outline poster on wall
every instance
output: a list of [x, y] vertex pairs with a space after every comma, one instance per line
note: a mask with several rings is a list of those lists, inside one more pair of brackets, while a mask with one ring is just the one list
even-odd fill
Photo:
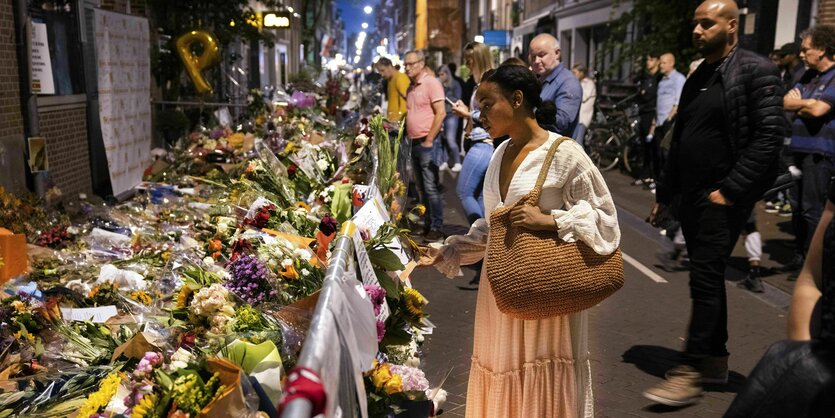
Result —
[[118, 196], [128, 191], [141, 182], [144, 169], [149, 160], [152, 136], [151, 123], [151, 96], [149, 27], [147, 19], [95, 9], [95, 39], [100, 118], [103, 141], [105, 147], [113, 195]]
[[32, 34], [31, 35], [31, 61], [32, 65], [31, 70], [31, 90], [33, 94], [55, 94], [55, 88], [54, 84], [51, 59], [48, 40], [47, 27], [46, 23], [39, 23], [33, 22], [31, 25]]

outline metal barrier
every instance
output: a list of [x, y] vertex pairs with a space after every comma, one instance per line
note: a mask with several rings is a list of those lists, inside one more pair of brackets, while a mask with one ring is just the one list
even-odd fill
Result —
[[[339, 235], [334, 241], [334, 248], [329, 259], [325, 277], [309, 328], [297, 365], [313, 370], [321, 377], [326, 388], [328, 387], [325, 374], [336, 361], [338, 370], [338, 380], [336, 384], [337, 404], [341, 410], [343, 417], [357, 417], [359, 412], [355, 382], [349, 351], [339, 334], [336, 321], [329, 309], [333, 302], [336, 293], [341, 291], [337, 281], [343, 280], [349, 268], [353, 268], [354, 247], [352, 238], [354, 227], [353, 222], [345, 222]], [[308, 399], [298, 398], [288, 403], [280, 418], [312, 418], [312, 405]], [[372, 171], [368, 183], [369, 187], [376, 188], [377, 182], [378, 159], [376, 142], [372, 141], [370, 148], [372, 159]], [[335, 352], [339, 353], [339, 359], [332, 358]], [[329, 397], [334, 394], [326, 392]], [[338, 350], [333, 349], [338, 345]]]
[[[335, 296], [335, 292], [341, 291], [336, 280], [342, 280], [348, 268], [352, 267], [354, 252], [352, 237], [344, 232], [335, 241], [335, 247], [332, 252], [324, 281], [305, 342], [297, 365], [309, 368], [321, 376], [324, 368], [329, 365], [329, 355], [334, 352], [333, 347], [338, 344], [339, 348], [338, 370], [339, 382], [354, 382], [354, 377], [347, 349], [341, 341], [334, 316], [329, 310]], [[355, 416], [357, 410], [357, 394], [352, 384], [338, 384], [338, 404], [342, 410], [344, 416]], [[309, 400], [302, 398], [298, 398], [288, 403], [280, 418], [311, 418], [312, 405]]]

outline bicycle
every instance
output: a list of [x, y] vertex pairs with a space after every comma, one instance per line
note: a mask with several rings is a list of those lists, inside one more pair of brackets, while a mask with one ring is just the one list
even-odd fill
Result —
[[637, 105], [633, 102], [637, 94], [632, 94], [614, 103], [611, 98], [598, 101], [595, 105], [595, 117], [585, 136], [584, 141], [587, 146], [587, 153], [600, 171], [608, 171], [620, 164], [629, 173], [643, 163], [636, 159], [642, 157], [642, 153], [633, 151], [634, 142], [638, 140], [636, 130], [638, 123], [638, 112]]

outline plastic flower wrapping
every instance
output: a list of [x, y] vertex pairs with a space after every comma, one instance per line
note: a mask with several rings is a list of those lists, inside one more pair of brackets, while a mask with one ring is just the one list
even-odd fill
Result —
[[[237, 128], [201, 128], [183, 137], [171, 151], [158, 150], [134, 199], [111, 205], [93, 196], [66, 197], [56, 205], [45, 205], [34, 198], [14, 196], [0, 187], [0, 226], [25, 237], [29, 272], [9, 280], [0, 299], [0, 416], [60, 417], [75, 413], [79, 417], [134, 417], [257, 416], [258, 411], [274, 417], [286, 371], [296, 365], [326, 271], [335, 235], [355, 210], [352, 186], [366, 184], [371, 177], [386, 175], [380, 192], [395, 223], [403, 197], [395, 167], [398, 149], [392, 147], [380, 116], [334, 123], [327, 115], [345, 98], [296, 91], [288, 103], [273, 102], [261, 107], [262, 95], [254, 94], [248, 108], [254, 120]], [[425, 298], [395, 275], [405, 266], [388, 247], [395, 239], [412, 249], [406, 224], [385, 224], [375, 236], [362, 235], [379, 284], [365, 286], [376, 317], [378, 363], [364, 375], [371, 416], [386, 416], [401, 409], [405, 402], [429, 402], [432, 387], [420, 369], [426, 322]], [[14, 261], [1, 251], [0, 270]], [[337, 89], [341, 79], [328, 80], [327, 89]], [[377, 174], [372, 172], [371, 158], [380, 158]], [[387, 146], [375, 146], [382, 137]]]

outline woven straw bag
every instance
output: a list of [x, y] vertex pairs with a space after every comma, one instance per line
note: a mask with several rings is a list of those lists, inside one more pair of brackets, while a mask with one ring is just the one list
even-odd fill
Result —
[[505, 314], [518, 319], [536, 320], [578, 312], [594, 306], [621, 288], [624, 282], [623, 263], [620, 248], [610, 255], [600, 255], [580, 240], [572, 243], [561, 240], [557, 231], [535, 231], [511, 225], [510, 211], [519, 204], [537, 206], [544, 182], [557, 149], [562, 141], [571, 139], [563, 137], [556, 140], [549, 150], [534, 188], [515, 205], [496, 209], [490, 216], [490, 229], [487, 254], [487, 276], [499, 310]]

